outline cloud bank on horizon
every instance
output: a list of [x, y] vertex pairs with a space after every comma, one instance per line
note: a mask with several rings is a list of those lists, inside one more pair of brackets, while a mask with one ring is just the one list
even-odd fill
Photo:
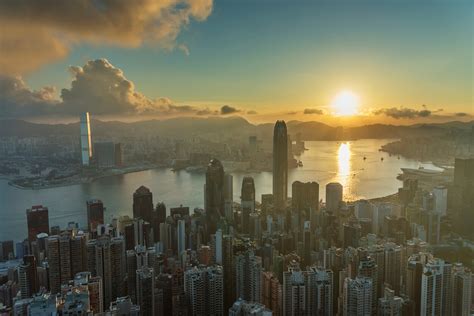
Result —
[[69, 0], [50, 0], [46, 1], [28, 0], [0, 0], [0, 29], [8, 31], [0, 31], [0, 46], [2, 50], [0, 57], [0, 69], [3, 74], [18, 75], [30, 72], [45, 64], [61, 59], [68, 55], [72, 46], [82, 42], [113, 45], [124, 47], [137, 47], [147, 43], [166, 49], [179, 49], [188, 54], [188, 49], [184, 43], [177, 43], [177, 38], [182, 28], [187, 26], [192, 20], [203, 21], [211, 14], [213, 6], [213, 0]]
[[[72, 76], [70, 87], [61, 90], [58, 99], [56, 95], [57, 89], [52, 86], [47, 86], [37, 90], [30, 89], [22, 78], [17, 76], [0, 75], [0, 118], [28, 118], [52, 116], [63, 117], [74, 117], [84, 112], [90, 112], [98, 116], [124, 116], [122, 115], [149, 117], [195, 116], [257, 115], [258, 113], [254, 110], [245, 111], [232, 105], [222, 105], [219, 109], [189, 105], [178, 105], [168, 98], [164, 97], [153, 99], [136, 90], [135, 85], [131, 80], [127, 79], [123, 71], [113, 65], [106, 59], [88, 60], [84, 66], [70, 66], [69, 71]], [[428, 118], [443, 110], [429, 110], [425, 104], [419, 109], [404, 107], [380, 108], [371, 113], [375, 115], [381, 115], [398, 120], [404, 119], [411, 120], [418, 118]], [[317, 108], [306, 108], [301, 111], [292, 111], [285, 114], [290, 116], [298, 114], [323, 116], [327, 114], [322, 110]], [[460, 112], [446, 117], [459, 118], [471, 118], [469, 113]]]
[[[61, 89], [60, 100], [54, 97], [56, 89], [52, 87], [45, 87], [38, 91], [31, 90], [21, 78], [4, 75], [0, 76], [0, 118], [17, 118], [53, 115], [60, 116], [76, 116], [84, 112], [91, 112], [97, 115], [168, 115], [183, 114], [212, 115], [217, 113], [205, 108], [204, 109], [188, 105], [176, 105], [168, 98], [151, 99], [136, 90], [134, 83], [126, 78], [122, 70], [114, 66], [106, 59], [89, 60], [83, 67], [72, 66], [68, 69], [72, 75], [71, 88]], [[230, 108], [236, 110], [228, 106], [223, 106], [222, 114]]]

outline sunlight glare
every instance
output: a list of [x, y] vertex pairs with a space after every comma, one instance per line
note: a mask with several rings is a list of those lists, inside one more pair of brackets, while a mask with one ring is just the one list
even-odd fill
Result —
[[348, 183], [348, 179], [350, 178], [351, 168], [351, 154], [350, 143], [341, 143], [338, 150], [338, 174], [337, 174], [339, 182], [340, 182], [345, 188]]
[[350, 116], [358, 114], [359, 101], [359, 97], [352, 92], [348, 90], [344, 90], [339, 93], [334, 99], [331, 105], [334, 111], [334, 114], [338, 116]]

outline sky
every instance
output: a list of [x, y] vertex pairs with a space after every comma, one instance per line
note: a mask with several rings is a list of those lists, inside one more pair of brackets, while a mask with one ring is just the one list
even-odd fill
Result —
[[[136, 119], [190, 116], [240, 115], [257, 122], [272, 121], [279, 118], [323, 121], [334, 124], [361, 124], [379, 122], [400, 124], [456, 120], [472, 120], [474, 113], [473, 46], [474, 2], [467, 0], [358, 0], [305, 1], [235, 0], [166, 0], [111, 1], [107, 0], [53, 0], [41, 5], [35, 0], [22, 0], [15, 2], [0, 0], [0, 28], [7, 30], [0, 37], [0, 84], [0, 117], [34, 118], [48, 116], [63, 117], [87, 110], [100, 117]], [[348, 93], [355, 97], [342, 106], [357, 107], [357, 111], [337, 111], [334, 105], [341, 96]]]

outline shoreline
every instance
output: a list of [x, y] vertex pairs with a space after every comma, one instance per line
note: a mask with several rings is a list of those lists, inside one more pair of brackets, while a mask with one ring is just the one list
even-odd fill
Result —
[[123, 175], [138, 172], [156, 169], [159, 168], [166, 168], [168, 167], [157, 165], [150, 165], [146, 166], [127, 167], [130, 169], [115, 169], [114, 171], [107, 173], [89, 177], [82, 177], [78, 179], [72, 180], [69, 182], [36, 186], [23, 186], [18, 184], [14, 182], [16, 180], [6, 177], [0, 177], [0, 179], [8, 181], [8, 185], [21, 190], [38, 190], [55, 188], [62, 187], [66, 187], [75, 185], [86, 184], [91, 183], [99, 179], [110, 177]]

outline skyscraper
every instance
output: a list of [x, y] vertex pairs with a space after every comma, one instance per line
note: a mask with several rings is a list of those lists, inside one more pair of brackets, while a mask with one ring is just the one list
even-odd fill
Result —
[[311, 279], [312, 290], [310, 299], [311, 309], [313, 315], [324, 315], [326, 316], [333, 315], [333, 285], [334, 287], [333, 278], [334, 278], [332, 270], [328, 269], [324, 269], [319, 267], [311, 267], [309, 272]]
[[358, 276], [370, 278], [372, 283], [372, 314], [377, 315], [377, 308], [378, 298], [377, 294], [378, 290], [378, 268], [376, 263], [374, 259], [369, 256], [363, 256], [359, 261], [358, 272]]
[[233, 237], [230, 235], [224, 235], [222, 239], [222, 258], [223, 276], [224, 284], [226, 285], [224, 289], [224, 311], [231, 307], [236, 298], [235, 291], [236, 293], [235, 280], [235, 269], [234, 252], [233, 250], [234, 246]]
[[36, 240], [38, 234], [43, 233], [49, 234], [49, 213], [48, 208], [41, 205], [36, 205], [31, 208], [26, 210], [27, 219], [28, 235], [28, 239], [30, 242]]
[[222, 216], [225, 216], [226, 219], [231, 222], [233, 221], [233, 177], [231, 174], [225, 173], [224, 176], [224, 207]]
[[273, 138], [273, 190], [274, 206], [277, 211], [281, 211], [286, 207], [288, 178], [288, 139], [286, 123], [280, 120], [275, 123]]
[[283, 315], [302, 315], [307, 312], [306, 301], [306, 284], [304, 275], [299, 266], [296, 262], [292, 262], [289, 267], [287, 271], [283, 273]]
[[155, 210], [155, 214], [154, 218], [152, 222], [152, 226], [154, 231], [154, 241], [156, 242], [161, 239], [160, 238], [160, 224], [165, 222], [166, 220], [167, 214], [166, 205], [162, 202], [158, 202], [156, 205]]
[[178, 220], [177, 226], [178, 226], [177, 232], [178, 236], [178, 248], [177, 250], [178, 256], [181, 256], [182, 254], [186, 249], [186, 238], [185, 225], [185, 221], [183, 220]]
[[241, 192], [241, 205], [242, 209], [247, 208], [250, 210], [250, 213], [255, 211], [255, 187], [254, 180], [251, 176], [247, 176], [243, 178]]
[[144, 186], [140, 186], [133, 194], [133, 218], [141, 218], [149, 223], [153, 223], [153, 194], [148, 188]]
[[154, 269], [144, 266], [136, 271], [136, 284], [137, 288], [136, 292], [137, 298], [137, 303], [140, 307], [140, 313], [144, 315], [155, 315], [155, 284]]
[[111, 238], [107, 236], [96, 240], [89, 240], [87, 245], [88, 267], [88, 271], [92, 272], [92, 275], [102, 277], [104, 309], [116, 298], [122, 296], [124, 288], [125, 272], [125, 246], [123, 238], [119, 237]]
[[224, 209], [224, 170], [222, 165], [220, 161], [216, 159], [213, 159], [209, 162], [206, 173], [205, 196], [205, 208], [206, 214], [208, 221], [208, 234], [215, 233], [217, 227], [217, 223], [223, 215]]
[[281, 300], [282, 292], [282, 287], [277, 277], [271, 272], [266, 271], [262, 273], [262, 303], [267, 307], [272, 310], [274, 316], [278, 316], [281, 315], [282, 304]]
[[[189, 269], [184, 273], [185, 295], [190, 307], [191, 316], [206, 315], [224, 315], [223, 298], [223, 293], [224, 287], [222, 267], [216, 265], [208, 267], [202, 266], [196, 267]], [[230, 285], [226, 285], [227, 288]]]
[[90, 121], [90, 117], [88, 112], [86, 112], [81, 115], [80, 119], [81, 137], [81, 157], [82, 165], [85, 166], [89, 166], [92, 155], [92, 145], [91, 136]]
[[385, 283], [389, 284], [391, 288], [395, 291], [395, 295], [398, 295], [400, 292], [401, 278], [402, 250], [401, 246], [397, 245], [393, 243], [386, 243], [384, 252], [385, 256], [384, 265], [385, 263], [384, 270], [385, 274], [384, 279]]
[[49, 291], [54, 294], [59, 293], [61, 285], [61, 278], [60, 257], [59, 236], [55, 235], [56, 236], [49, 236], [47, 239], [47, 254], [49, 270]]
[[474, 158], [464, 159], [456, 158], [455, 161], [454, 176], [453, 187], [450, 193], [451, 207], [457, 214], [453, 214], [456, 220], [457, 225], [466, 235], [473, 236], [474, 234], [471, 225], [474, 221], [474, 213], [473, 209], [474, 201]]
[[458, 263], [454, 265], [453, 269], [452, 278], [453, 285], [452, 292], [453, 301], [452, 306], [453, 307], [452, 312], [453, 315], [466, 316], [470, 315], [470, 310], [472, 302], [472, 286], [473, 276], [470, 270]]
[[248, 250], [235, 257], [236, 265], [236, 296], [244, 300], [254, 302], [260, 302], [262, 293], [262, 261], [260, 257], [255, 256], [253, 250]]
[[326, 186], [326, 210], [330, 212], [336, 213], [339, 209], [342, 201], [343, 201], [343, 187], [340, 183], [334, 182], [332, 183], [328, 183]]
[[89, 200], [86, 202], [87, 208], [87, 212], [88, 228], [89, 232], [97, 232], [97, 226], [101, 224], [104, 224], [104, 207], [102, 201], [97, 199], [91, 199], [93, 200]]
[[310, 182], [304, 183], [299, 181], [295, 181], [292, 185], [292, 203], [293, 211], [297, 212], [302, 215], [302, 220], [310, 220], [310, 212], [317, 212], [319, 209], [319, 184], [316, 182]]
[[18, 277], [22, 299], [30, 297], [37, 293], [39, 289], [38, 284], [38, 278], [37, 273], [36, 258], [32, 255], [27, 255], [23, 257], [23, 263], [18, 266]]
[[355, 279], [345, 278], [344, 282], [343, 295], [343, 316], [362, 316], [371, 315], [372, 309], [372, 282], [370, 278], [360, 277], [356, 277]]

